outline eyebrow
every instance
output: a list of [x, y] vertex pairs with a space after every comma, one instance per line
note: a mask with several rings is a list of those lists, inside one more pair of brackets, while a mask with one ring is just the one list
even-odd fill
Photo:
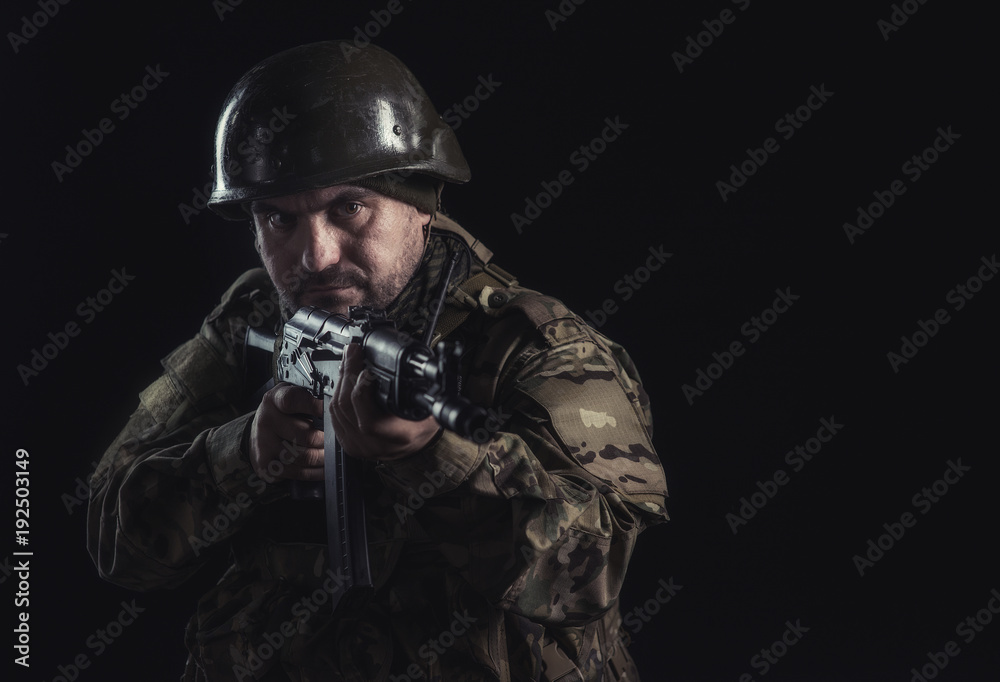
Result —
[[[324, 210], [333, 205], [346, 203], [352, 201], [364, 200], [378, 193], [373, 190], [363, 187], [355, 186], [349, 186], [334, 197], [318, 207], [316, 211]], [[251, 202], [250, 206], [250, 210], [252, 214], [272, 212], [283, 213], [289, 212], [265, 199]]]

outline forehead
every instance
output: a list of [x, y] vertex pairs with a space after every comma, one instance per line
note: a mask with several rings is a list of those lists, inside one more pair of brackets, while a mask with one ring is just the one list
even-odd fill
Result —
[[332, 204], [341, 202], [379, 199], [383, 196], [370, 189], [350, 184], [342, 184], [332, 186], [307, 190], [293, 194], [253, 201], [250, 206], [251, 213], [258, 213], [270, 210], [277, 210], [290, 213], [310, 213], [324, 210]]

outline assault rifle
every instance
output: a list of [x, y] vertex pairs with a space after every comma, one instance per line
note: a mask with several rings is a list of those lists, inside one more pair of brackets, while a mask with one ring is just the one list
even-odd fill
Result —
[[362, 462], [346, 454], [337, 439], [330, 417], [330, 401], [340, 375], [340, 366], [348, 344], [358, 344], [363, 350], [365, 365], [375, 379], [377, 400], [384, 409], [404, 419], [420, 420], [432, 415], [442, 427], [469, 439], [486, 424], [487, 412], [459, 395], [458, 368], [462, 348], [457, 344], [439, 345], [436, 353], [424, 342], [397, 330], [394, 323], [381, 312], [362, 306], [351, 306], [348, 318], [313, 307], [303, 307], [286, 323], [279, 337], [254, 328], [247, 329], [246, 346], [273, 352], [272, 371], [274, 379], [305, 388], [324, 402], [325, 483], [293, 481], [292, 496], [300, 499], [325, 497], [328, 540], [331, 568], [339, 571], [344, 586], [332, 595], [333, 609], [352, 588], [368, 589], [372, 584], [368, 559], [363, 491], [361, 486]]

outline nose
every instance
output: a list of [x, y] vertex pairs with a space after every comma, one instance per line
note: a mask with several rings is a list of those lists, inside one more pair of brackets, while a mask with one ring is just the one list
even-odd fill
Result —
[[302, 251], [301, 265], [308, 272], [320, 272], [340, 262], [344, 246], [342, 233], [321, 216], [311, 216], [307, 225], [303, 225], [302, 233], [305, 241]]

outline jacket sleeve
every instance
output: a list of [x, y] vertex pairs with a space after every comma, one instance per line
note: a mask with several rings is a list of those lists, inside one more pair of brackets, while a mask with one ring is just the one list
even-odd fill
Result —
[[[652, 445], [648, 402], [634, 367], [623, 349], [591, 329], [556, 300], [514, 287], [501, 291], [511, 302], [488, 314], [498, 318], [488, 327], [487, 339], [468, 378], [467, 393], [492, 396], [493, 432], [479, 444], [445, 433], [434, 446], [407, 459], [380, 466], [383, 482], [401, 492], [428, 488], [428, 481], [438, 481], [437, 490], [412, 516], [472, 587], [499, 606], [540, 623], [566, 626], [581, 625], [597, 618], [615, 604], [637, 536], [643, 528], [666, 520], [666, 486], [662, 467]], [[480, 297], [485, 312], [492, 291], [488, 286]]]
[[224, 296], [221, 304], [206, 318], [198, 334], [163, 359], [164, 374], [139, 395], [139, 405], [122, 432], [104, 454], [91, 480], [88, 514], [88, 549], [103, 579], [137, 590], [177, 585], [189, 577], [243, 525], [254, 508], [280, 493], [256, 476], [245, 453], [245, 440], [254, 412], [242, 413], [239, 407], [243, 390], [241, 347], [233, 339], [241, 339], [246, 327], [247, 292], [264, 283], [259, 269], [244, 274]]

